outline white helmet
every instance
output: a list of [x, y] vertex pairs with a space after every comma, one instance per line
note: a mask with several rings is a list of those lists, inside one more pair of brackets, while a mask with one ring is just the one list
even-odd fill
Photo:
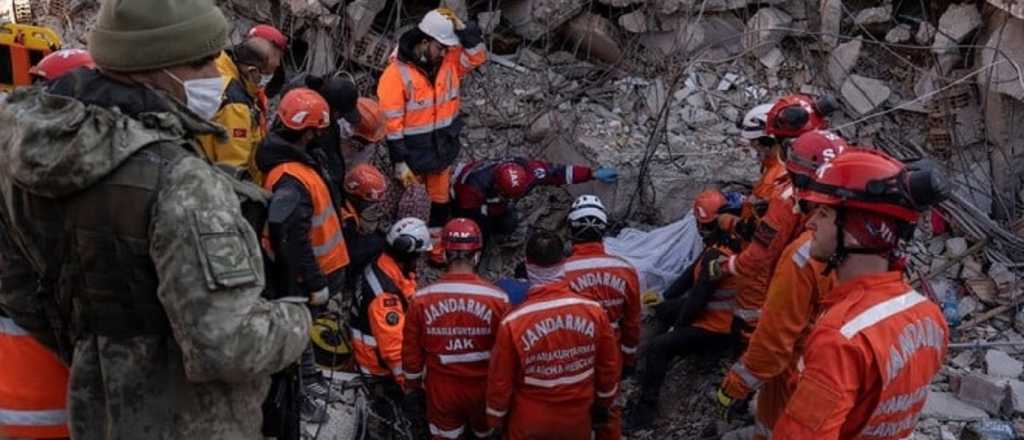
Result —
[[748, 140], [752, 140], [767, 136], [765, 129], [767, 122], [767, 115], [775, 103], [760, 104], [747, 112], [743, 119], [740, 127], [741, 131], [741, 137]]
[[571, 237], [575, 240], [599, 240], [603, 235], [608, 223], [606, 210], [600, 199], [594, 195], [582, 195], [575, 200], [568, 215]]
[[436, 9], [427, 13], [423, 18], [418, 25], [419, 29], [426, 34], [446, 46], [456, 46], [460, 44], [459, 39], [455, 33], [455, 27], [452, 21]]
[[409, 253], [426, 252], [432, 250], [432, 242], [429, 230], [423, 220], [412, 217], [408, 217], [399, 220], [391, 226], [387, 235], [386, 240], [389, 245], [401, 251]]

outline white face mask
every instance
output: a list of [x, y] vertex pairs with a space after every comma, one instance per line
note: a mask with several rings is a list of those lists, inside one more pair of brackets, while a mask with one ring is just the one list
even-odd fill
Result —
[[261, 77], [259, 83], [259, 87], [262, 88], [266, 88], [272, 80], [274, 76], [274, 74], [261, 74]]
[[342, 141], [350, 139], [354, 134], [354, 129], [349, 121], [343, 118], [341, 118], [336, 121], [339, 128], [339, 136]]
[[221, 101], [224, 84], [224, 78], [220, 76], [183, 81], [165, 69], [162, 71], [182, 85], [186, 95], [186, 106], [198, 116], [204, 120], [208, 121], [212, 119], [220, 108]]

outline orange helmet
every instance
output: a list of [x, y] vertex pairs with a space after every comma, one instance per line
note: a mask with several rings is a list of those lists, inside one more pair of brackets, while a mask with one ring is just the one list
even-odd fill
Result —
[[311, 128], [327, 128], [330, 123], [329, 107], [325, 100], [316, 92], [307, 88], [297, 88], [288, 92], [280, 101], [277, 116], [286, 127], [296, 131]]
[[805, 187], [812, 179], [811, 177], [820, 166], [833, 160], [841, 153], [850, 147], [844, 139], [833, 132], [822, 130], [812, 130], [801, 135], [794, 140], [788, 150], [785, 166], [796, 187]]
[[40, 62], [30, 68], [29, 73], [34, 76], [40, 77], [48, 81], [53, 80], [72, 70], [79, 68], [85, 68], [92, 69], [96, 67], [92, 57], [86, 50], [80, 49], [63, 49], [49, 54], [40, 60]]
[[276, 47], [283, 52], [287, 52], [287, 37], [282, 34], [280, 30], [270, 25], [260, 24], [251, 28], [247, 34], [248, 38], [261, 38], [269, 41]]
[[372, 143], [377, 143], [383, 140], [386, 133], [386, 129], [384, 117], [379, 105], [376, 100], [370, 98], [360, 97], [357, 102], [357, 109], [360, 116], [360, 122], [354, 127], [354, 134]]
[[382, 200], [387, 190], [387, 180], [383, 174], [373, 165], [366, 163], [359, 163], [350, 169], [346, 174], [344, 180], [344, 187], [346, 192], [367, 201], [374, 202]]
[[699, 194], [695, 199], [693, 209], [694, 215], [700, 225], [705, 225], [714, 222], [716, 219], [720, 209], [727, 204], [726, 198], [719, 190], [706, 190]]
[[828, 124], [825, 117], [835, 109], [835, 104], [831, 98], [827, 97], [816, 103], [811, 97], [804, 95], [790, 95], [779, 99], [768, 112], [765, 130], [765, 134], [779, 138], [793, 138], [811, 130], [826, 128]]

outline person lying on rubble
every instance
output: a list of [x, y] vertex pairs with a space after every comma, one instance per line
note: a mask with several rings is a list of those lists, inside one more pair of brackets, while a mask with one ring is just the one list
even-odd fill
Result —
[[215, 62], [224, 80], [222, 89], [217, 96], [219, 102], [209, 110], [215, 112], [211, 121], [225, 127], [227, 138], [209, 135], [200, 137], [202, 149], [209, 159], [216, 164], [225, 165], [241, 170], [249, 163], [257, 147], [266, 135], [269, 110], [266, 88], [280, 67], [283, 56], [287, 49], [287, 38], [277, 29], [268, 25], [257, 25], [251, 29], [243, 42], [222, 52]]
[[491, 434], [485, 411], [488, 364], [498, 327], [510, 308], [508, 297], [498, 288], [475, 273], [483, 248], [482, 232], [472, 220], [456, 217], [443, 228], [441, 246], [444, 250], [447, 270], [437, 281], [417, 292], [410, 303], [403, 334], [402, 364], [405, 376], [407, 414], [424, 414], [429, 424], [429, 431], [433, 439], [488, 438]]
[[731, 255], [739, 251], [740, 241], [718, 224], [727, 203], [726, 197], [719, 190], [706, 190], [695, 199], [693, 211], [705, 248], [691, 268], [677, 279], [664, 294], [666, 301], [656, 307], [657, 333], [648, 344], [645, 354], [644, 370], [640, 376], [641, 392], [638, 400], [632, 403], [626, 426], [627, 432], [651, 427], [658, 416], [658, 406], [662, 384], [672, 362], [676, 357], [702, 353], [720, 352], [732, 348], [740, 338], [739, 331], [735, 326], [740, 322], [733, 318], [739, 279], [733, 275], [712, 281], [708, 275], [708, 261], [714, 261], [721, 255]]
[[[636, 269], [624, 259], [607, 253], [602, 242], [608, 227], [608, 215], [600, 199], [593, 195], [582, 195], [575, 200], [568, 215], [569, 233], [572, 243], [572, 253], [565, 263], [565, 278], [573, 292], [599, 303], [605, 308], [614, 331], [621, 351], [622, 365], [620, 377], [631, 376], [634, 366], [634, 358], [640, 339], [641, 294], [639, 276]], [[612, 404], [608, 422], [595, 434], [598, 440], [618, 440], [621, 436], [621, 405]]]
[[[341, 292], [344, 284], [345, 270], [350, 261], [335, 203], [340, 198], [332, 190], [319, 165], [309, 154], [312, 140], [329, 127], [329, 112], [327, 102], [313, 90], [298, 87], [286, 93], [279, 104], [275, 128], [262, 142], [256, 155], [256, 164], [265, 177], [263, 187], [272, 193], [268, 210], [264, 249], [271, 260], [277, 287], [289, 296], [308, 297], [314, 317], [319, 315], [330, 297]], [[310, 421], [323, 421], [326, 415], [323, 402], [338, 399], [337, 393], [332, 393], [326, 379], [316, 367], [313, 349], [311, 344], [303, 353], [301, 374], [304, 385], [304, 395], [301, 408], [303, 417]]]
[[937, 166], [923, 161], [906, 165], [878, 151], [848, 150], [817, 171], [813, 181], [799, 197], [817, 206], [808, 226], [813, 232], [809, 257], [826, 264], [826, 271], [835, 271], [837, 285], [821, 299], [825, 310], [809, 336], [795, 388], [771, 436], [778, 439], [815, 439], [838, 440], [872, 438], [897, 440], [911, 437], [929, 394], [929, 385], [941, 368], [948, 347], [949, 329], [939, 307], [908, 284], [895, 254], [901, 240], [910, 239], [921, 212], [947, 198], [950, 184]]
[[219, 104], [223, 80], [213, 61], [228, 42], [229, 23], [211, 0], [103, 0], [89, 39], [89, 50], [99, 70], [78, 69], [58, 78], [45, 91], [35, 86], [16, 90], [0, 111], [0, 155], [6, 171], [0, 174], [0, 308], [19, 326], [61, 357], [71, 370], [67, 406], [72, 439], [261, 439], [261, 407], [274, 373], [293, 363], [308, 344], [310, 317], [305, 305], [263, 299], [265, 280], [257, 235], [241, 212], [236, 184], [201, 157], [196, 135], [217, 133], [221, 128], [208, 122]]
[[461, 81], [470, 73], [486, 61], [487, 53], [481, 27], [473, 22], [463, 22], [452, 10], [443, 7], [427, 12], [418, 25], [399, 36], [398, 47], [378, 80], [377, 93], [381, 108], [386, 118], [387, 145], [391, 162], [394, 166], [394, 177], [405, 187], [422, 182], [427, 192], [430, 203], [428, 225], [436, 240], [450, 216], [450, 189], [451, 169], [462, 148], [459, 138], [464, 125], [460, 115], [461, 102]]
[[619, 348], [606, 312], [600, 304], [573, 293], [565, 279], [563, 242], [556, 234], [540, 230], [530, 237], [526, 245], [527, 270], [531, 285], [526, 301], [506, 316], [501, 322], [489, 366], [487, 392], [487, 413], [489, 426], [501, 432], [504, 439], [563, 440], [588, 440], [608, 422], [609, 409], [617, 394], [620, 377]]
[[455, 180], [452, 189], [456, 216], [474, 219], [482, 228], [486, 239], [510, 239], [518, 228], [519, 218], [514, 204], [538, 186], [557, 186], [584, 183], [595, 179], [610, 184], [617, 182], [618, 172], [615, 168], [605, 166], [595, 169], [582, 165], [562, 165], [520, 157], [473, 161], [457, 165], [454, 172]]
[[[821, 310], [820, 298], [831, 289], [834, 276], [824, 275], [824, 264], [810, 258], [809, 253], [812, 231], [804, 232], [784, 250], [775, 269], [762, 310], [761, 320], [751, 337], [744, 354], [733, 366], [725, 378], [718, 394], [720, 403], [727, 409], [735, 402], [747, 400], [758, 390], [755, 439], [761, 440], [768, 438], [792, 391], [798, 360], [802, 355], [808, 333]], [[845, 140], [831, 132], [815, 130], [801, 135], [794, 140], [787, 153], [786, 168], [799, 195], [810, 183], [816, 170], [849, 148]], [[804, 210], [805, 203], [797, 203]]]

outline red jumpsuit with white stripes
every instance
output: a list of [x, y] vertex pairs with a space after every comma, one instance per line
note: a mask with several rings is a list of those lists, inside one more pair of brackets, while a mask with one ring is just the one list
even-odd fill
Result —
[[468, 424], [476, 437], [483, 438], [489, 434], [485, 412], [488, 363], [498, 326], [510, 308], [507, 295], [501, 290], [474, 274], [446, 273], [433, 284], [417, 292], [413, 297], [407, 313], [403, 335], [402, 361], [406, 388], [418, 388], [425, 381], [427, 401], [427, 418], [432, 439], [461, 439]]
[[[573, 246], [573, 254], [565, 263], [565, 277], [570, 287], [574, 292], [599, 303], [605, 308], [612, 326], [616, 332], [624, 365], [632, 365], [640, 337], [640, 318], [641, 310], [639, 277], [635, 268], [623, 259], [606, 253], [603, 244], [599, 242], [579, 243]], [[598, 440], [617, 440], [621, 435], [621, 406], [612, 405], [609, 423], [597, 433]]]
[[620, 363], [615, 334], [601, 305], [572, 293], [563, 281], [531, 288], [527, 300], [501, 322], [490, 363], [487, 394], [487, 413], [491, 427], [498, 426], [505, 417], [504, 438], [514, 440], [521, 439], [586, 440], [591, 438], [591, 409], [595, 403], [606, 408], [610, 406], [618, 390]]

